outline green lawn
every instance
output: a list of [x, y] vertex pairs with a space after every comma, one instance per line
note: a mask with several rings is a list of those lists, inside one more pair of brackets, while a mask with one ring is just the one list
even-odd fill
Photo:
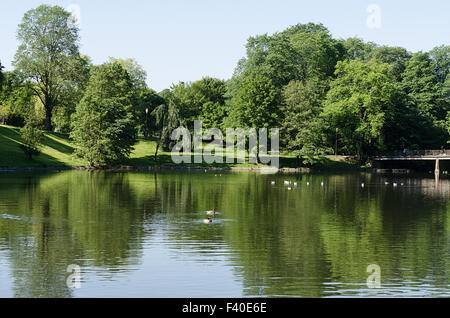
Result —
[[[73, 155], [75, 147], [71, 142], [67, 135], [56, 133], [45, 133], [41, 155], [33, 157], [33, 160], [27, 160], [24, 153], [20, 148], [21, 140], [19, 128], [10, 126], [0, 125], [0, 167], [9, 168], [15, 167], [19, 168], [28, 167], [59, 167], [86, 166], [87, 163]], [[130, 166], [177, 166], [172, 161], [170, 152], [159, 152], [157, 160], [154, 160], [154, 154], [156, 147], [156, 141], [146, 140], [140, 139], [137, 143], [133, 152], [130, 157], [123, 165]], [[348, 160], [344, 157], [325, 156], [327, 157], [318, 158], [311, 167], [318, 169], [348, 169], [355, 168], [355, 163]], [[181, 164], [184, 166], [195, 166], [236, 167], [263, 167], [263, 165], [246, 164], [208, 164], [204, 163], [200, 164], [190, 163], [192, 164]], [[297, 160], [295, 156], [291, 155], [282, 155], [280, 158], [280, 167], [297, 167]]]

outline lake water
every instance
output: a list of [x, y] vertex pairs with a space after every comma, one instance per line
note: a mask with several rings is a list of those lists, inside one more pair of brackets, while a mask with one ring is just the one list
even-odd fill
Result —
[[[253, 172], [179, 171], [145, 172], [103, 172], [70, 171], [37, 173], [0, 173], [0, 297], [351, 297], [355, 296], [450, 297], [450, 180], [441, 178], [438, 184], [429, 176], [388, 176], [359, 173], [297, 175], [293, 174], [270, 175]], [[367, 267], [372, 264], [379, 266], [379, 288], [369, 288]], [[80, 288], [70, 288], [67, 282], [76, 282], [67, 267], [72, 264], [80, 267]], [[211, 224], [204, 224], [207, 209], [219, 211]]]

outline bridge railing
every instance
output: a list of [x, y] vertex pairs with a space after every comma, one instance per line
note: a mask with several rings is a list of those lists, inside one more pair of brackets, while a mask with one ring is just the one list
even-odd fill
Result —
[[442, 150], [400, 150], [392, 151], [380, 152], [375, 155], [377, 157], [405, 157], [405, 156], [409, 157], [436, 156], [436, 157], [441, 156], [450, 156], [450, 150], [444, 150], [446, 149]]

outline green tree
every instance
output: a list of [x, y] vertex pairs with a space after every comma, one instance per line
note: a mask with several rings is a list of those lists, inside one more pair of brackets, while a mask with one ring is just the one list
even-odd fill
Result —
[[74, 17], [60, 6], [54, 6], [42, 5], [34, 9], [30, 10], [26, 12], [21, 23], [18, 28], [17, 37], [20, 43], [13, 63], [22, 74], [24, 78], [34, 82], [33, 90], [44, 106], [46, 115], [45, 126], [46, 130], [52, 130], [52, 112], [54, 108], [63, 98], [64, 87], [70, 82], [73, 74], [75, 60], [79, 59], [78, 44], [79, 39], [78, 30], [73, 22]]
[[375, 58], [382, 62], [389, 64], [392, 72], [396, 78], [397, 81], [401, 81], [403, 73], [410, 58], [411, 58], [411, 54], [405, 49], [401, 47], [379, 46], [381, 47], [372, 48], [369, 55], [371, 58]]
[[301, 81], [292, 81], [283, 89], [284, 105], [282, 109], [284, 117], [281, 128], [282, 144], [287, 149], [309, 157], [323, 154], [328, 150], [326, 138], [326, 124], [321, 116], [323, 109], [323, 101], [326, 95], [327, 89], [327, 85], [318, 80], [310, 80], [305, 82]]
[[298, 53], [298, 66], [300, 70], [301, 78], [303, 81], [315, 77], [325, 79], [328, 77], [333, 76], [335, 69], [336, 63], [344, 58], [344, 49], [340, 43], [334, 40], [328, 30], [323, 30], [312, 33], [308, 32], [301, 32], [292, 36], [291, 41], [293, 46]]
[[151, 114], [156, 107], [160, 105], [165, 103], [165, 99], [150, 88], [141, 88], [136, 91], [136, 104], [135, 108], [136, 112], [135, 118], [137, 123], [137, 126], [144, 137], [149, 137], [151, 133]]
[[132, 58], [124, 59], [109, 57], [107, 63], [113, 63], [117, 62], [127, 71], [130, 77], [133, 87], [138, 88], [147, 88], [146, 79], [147, 81], [147, 73], [142, 66], [138, 64], [136, 60]]
[[355, 153], [360, 157], [383, 144], [382, 131], [388, 117], [392, 114], [393, 100], [395, 92], [395, 80], [389, 69], [389, 65], [373, 59], [367, 62], [357, 60], [338, 62], [336, 73], [336, 79], [332, 81], [325, 101], [324, 114], [333, 129], [338, 128], [342, 139], [341, 143], [347, 151]]
[[71, 73], [72, 75], [70, 80], [64, 81], [64, 84], [61, 88], [61, 96], [63, 96], [54, 107], [52, 117], [52, 121], [55, 131], [65, 133], [70, 133], [71, 125], [71, 115], [75, 112], [76, 106], [80, 101], [83, 96], [89, 81], [90, 74], [90, 70], [92, 66], [91, 59], [87, 56], [82, 56], [78, 59], [72, 60], [70, 66], [72, 68]]
[[180, 116], [184, 118], [188, 127], [192, 129], [194, 121], [200, 119], [204, 121], [203, 126], [207, 128], [220, 126], [225, 115], [225, 102], [226, 86], [223, 80], [207, 77], [205, 77], [198, 81], [191, 83], [180, 82], [179, 84], [173, 86], [169, 94], [174, 103], [179, 107]]
[[77, 146], [76, 154], [88, 161], [90, 167], [99, 166], [105, 166], [119, 163], [129, 156], [136, 141], [136, 130], [132, 114], [129, 111], [131, 107], [130, 91], [132, 86], [128, 73], [117, 63], [99, 65], [94, 68], [85, 95], [78, 105], [72, 117], [72, 129], [71, 136]]
[[149, 128], [149, 121], [150, 117], [149, 114], [159, 105], [163, 104], [166, 101], [154, 91], [147, 86], [147, 73], [142, 66], [138, 64], [136, 60], [132, 58], [124, 59], [109, 57], [108, 60], [109, 63], [117, 63], [121, 65], [124, 70], [126, 70], [130, 78], [131, 84], [131, 94], [129, 94], [131, 101], [132, 107], [131, 111], [133, 115], [135, 123], [141, 133], [146, 137], [148, 137], [150, 133]]
[[433, 135], [426, 139], [426, 143], [432, 147], [438, 147], [446, 142], [445, 125], [445, 121], [449, 107], [449, 99], [443, 81], [444, 72], [431, 57], [428, 53], [419, 52], [414, 54], [408, 63], [403, 76], [402, 87], [409, 100], [412, 109], [416, 110], [420, 117], [423, 126], [431, 126], [433, 129]]
[[450, 46], [446, 45], [442, 45], [434, 48], [429, 52], [431, 58], [435, 64], [435, 71], [437, 78], [438, 82], [445, 83], [448, 79], [450, 71]]
[[39, 123], [36, 119], [35, 115], [33, 111], [29, 111], [26, 122], [25, 126], [20, 129], [20, 134], [23, 141], [22, 145], [19, 145], [24, 152], [28, 160], [32, 160], [32, 156], [39, 155], [41, 146], [41, 142], [43, 137], [43, 131], [42, 131]]
[[372, 42], [364, 42], [361, 38], [352, 37], [354, 38], [349, 38], [345, 40], [340, 40], [345, 50], [346, 54], [346, 58], [350, 60], [358, 59], [363, 60], [370, 60], [373, 50], [378, 46]]
[[157, 144], [154, 157], [155, 161], [157, 160], [158, 151], [160, 147], [165, 151], [169, 150], [169, 148], [172, 142], [171, 139], [171, 135], [174, 130], [180, 127], [184, 126], [184, 121], [181, 116], [179, 110], [179, 108], [170, 97], [167, 104], [163, 104], [155, 108], [151, 114], [152, 118], [152, 129], [157, 137]]
[[236, 99], [230, 112], [231, 125], [238, 127], [261, 128], [275, 127], [279, 123], [280, 113], [279, 105], [281, 98], [279, 90], [275, 86], [270, 78], [258, 74], [254, 74], [245, 78], [237, 93]]
[[14, 71], [4, 73], [4, 77], [2, 85], [0, 85], [0, 123], [21, 127], [25, 124], [25, 120], [29, 111], [34, 108], [35, 100], [32, 88], [33, 84], [23, 80], [18, 72]]

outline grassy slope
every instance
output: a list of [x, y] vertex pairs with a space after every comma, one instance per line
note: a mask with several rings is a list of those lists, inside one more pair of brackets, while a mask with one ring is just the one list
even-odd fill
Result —
[[[27, 160], [23, 152], [19, 146], [21, 143], [19, 128], [8, 126], [0, 125], [0, 167], [56, 167], [85, 166], [87, 163], [73, 155], [74, 147], [71, 143], [67, 135], [55, 133], [45, 133], [45, 137], [43, 143], [42, 153], [31, 160]], [[155, 141], [139, 140], [130, 158], [122, 164], [132, 166], [147, 166], [151, 165], [170, 166], [175, 166], [171, 159], [170, 153], [164, 152], [159, 152], [157, 161], [154, 160], [154, 154], [156, 146]], [[355, 166], [345, 161], [343, 157], [338, 157], [330, 156], [319, 159], [313, 166], [314, 168], [325, 169], [343, 169], [355, 167]], [[296, 167], [296, 160], [295, 156], [284, 155], [280, 157], [280, 167]], [[257, 167], [257, 165], [245, 164], [215, 164], [209, 165], [204, 162], [201, 166], [222, 166]], [[191, 166], [200, 166], [193, 163]]]

